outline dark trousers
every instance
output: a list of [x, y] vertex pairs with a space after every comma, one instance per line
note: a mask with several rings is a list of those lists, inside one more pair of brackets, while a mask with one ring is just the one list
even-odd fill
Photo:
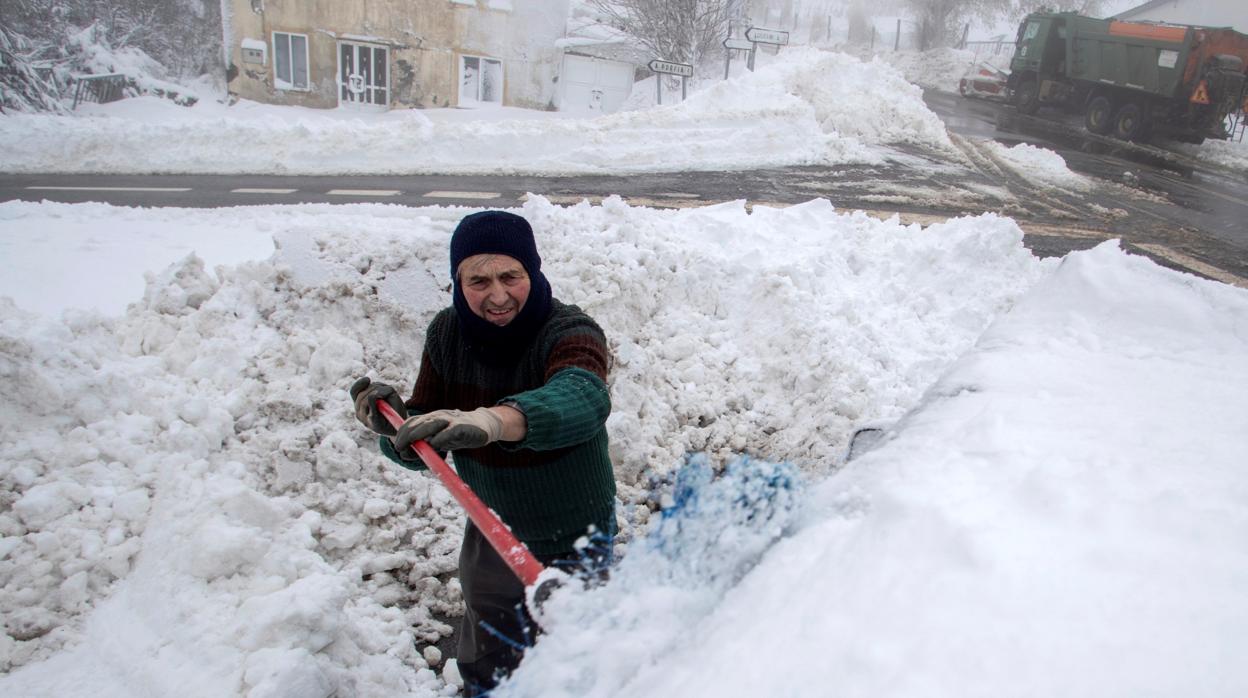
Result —
[[[525, 590], [522, 584], [473, 523], [467, 522], [459, 562], [459, 576], [466, 608], [462, 623], [457, 652], [458, 667], [465, 684], [465, 692], [468, 697], [480, 696], [496, 686], [500, 680], [511, 673], [521, 661], [525, 649], [533, 644], [539, 630], [525, 606]], [[561, 566], [571, 562], [579, 563], [582, 557], [578, 552], [537, 557], [545, 566]], [[604, 576], [610, 545], [608, 541], [603, 555], [592, 556], [591, 566], [601, 568], [596, 572], [600, 578]]]

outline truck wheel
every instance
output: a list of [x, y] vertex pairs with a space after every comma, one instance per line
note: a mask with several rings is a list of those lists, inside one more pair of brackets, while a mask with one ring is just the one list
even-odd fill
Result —
[[1148, 125], [1144, 110], [1138, 105], [1132, 102], [1124, 105], [1118, 110], [1113, 120], [1113, 135], [1119, 139], [1132, 141], [1144, 139]]
[[1019, 112], [1028, 115], [1032, 115], [1036, 113], [1040, 105], [1039, 98], [1039, 89], [1037, 80], [1033, 78], [1025, 78], [1019, 84], [1015, 92], [1015, 103]]
[[1088, 131], [1094, 134], [1101, 135], [1108, 133], [1112, 126], [1112, 119], [1113, 111], [1112, 104], [1108, 98], [1102, 95], [1094, 98], [1088, 103], [1085, 115], [1085, 124]]

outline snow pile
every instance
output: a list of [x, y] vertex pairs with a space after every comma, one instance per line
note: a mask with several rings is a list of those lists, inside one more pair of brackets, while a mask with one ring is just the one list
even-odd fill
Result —
[[889, 65], [877, 59], [865, 63], [847, 54], [821, 51], [813, 48], [792, 48], [780, 53], [773, 64], [729, 81], [718, 83], [676, 109], [706, 116], [702, 113], [747, 115], [756, 110], [756, 118], [774, 118], [769, 110], [789, 104], [795, 109], [812, 109], [820, 129], [831, 138], [830, 147], [845, 151], [859, 145], [879, 145], [905, 142], [953, 150], [942, 121], [923, 104], [921, 90], [909, 83]]
[[[0, 226], [27, 234], [0, 236], [0, 259], [5, 259], [3, 291], [22, 309], [55, 318], [66, 308], [97, 310], [114, 316], [123, 313], [129, 303], [139, 300], [145, 291], [145, 272], [157, 272], [193, 253], [209, 268], [269, 257], [274, 248], [272, 238], [265, 225], [236, 225], [234, 213], [223, 219], [216, 215], [159, 214], [151, 211], [85, 203], [74, 207], [49, 207], [50, 216], [34, 215], [38, 223], [29, 223], [32, 212], [40, 209], [14, 205], [0, 207]], [[154, 100], [173, 109], [183, 109], [163, 100]], [[50, 260], [54, 260], [55, 272], [50, 269]]]
[[1174, 143], [1169, 146], [1210, 163], [1238, 171], [1248, 171], [1248, 142], [1243, 139], [1242, 132], [1237, 131], [1234, 137], [1239, 140], [1230, 140], [1224, 141], [1211, 139], [1198, 146], [1189, 144]]
[[886, 52], [878, 54], [878, 59], [884, 61], [903, 74], [906, 80], [923, 88], [936, 89], [956, 93], [958, 89], [958, 81], [975, 64], [976, 54], [972, 51], [945, 47], [926, 51], [904, 51]]
[[1248, 692], [1248, 666], [1235, 660], [1248, 630], [1248, 548], [1248, 482], [1243, 455], [1248, 431], [1248, 292], [1158, 267], [1144, 258], [1127, 256], [1112, 242], [1069, 256], [1054, 275], [1036, 285], [949, 370], [882, 444], [812, 490], [798, 532], [774, 545], [748, 575], [702, 618], [684, 617], [671, 651], [637, 657], [656, 632], [646, 609], [667, 604], [672, 592], [630, 574], [584, 596], [597, 598], [593, 610], [566, 608], [505, 690], [507, 696], [802, 695], [831, 686], [845, 696], [1115, 696], [1162, 695], [1241, 696]]
[[[279, 247], [271, 260], [209, 270], [194, 256], [150, 277], [146, 293], [118, 319], [75, 311], [54, 322], [2, 307], [0, 478], [7, 508], [0, 516], [0, 603], [9, 636], [0, 639], [0, 661], [17, 670], [0, 684], [3, 694], [110, 695], [151, 694], [289, 696], [436, 694], [445, 687], [419, 649], [447, 635], [461, 603], [455, 569], [462, 514], [433, 480], [389, 465], [354, 421], [345, 388], [360, 374], [407, 387], [417, 371], [424, 325], [448, 300], [447, 240], [463, 209], [344, 206], [267, 207], [197, 211], [12, 203], [0, 206], [0, 238], [31, 238], [68, 220], [89, 221], [115, 235], [134, 225], [175, 237], [191, 217], [197, 229], [271, 233]], [[1013, 222], [988, 215], [924, 229], [835, 212], [823, 201], [783, 210], [726, 205], [682, 212], [633, 209], [616, 200], [564, 209], [535, 198], [523, 211], [537, 229], [546, 269], [560, 298], [583, 305], [604, 327], [614, 350], [612, 445], [621, 485], [621, 522], [627, 533], [647, 525], [650, 478], [665, 480], [690, 451], [707, 451], [718, 461], [738, 450], [787, 461], [812, 474], [831, 467], [857, 423], [896, 416], [1050, 265], [1030, 257]], [[38, 258], [15, 252], [4, 265], [33, 264]]]
[[878, 161], [889, 143], [910, 142], [938, 150], [950, 147], [940, 120], [923, 105], [919, 91], [881, 62], [863, 63], [844, 55], [805, 49], [785, 51], [755, 73], [721, 82], [677, 106], [607, 115], [593, 119], [562, 118], [459, 122], [429, 119], [414, 109], [373, 116], [334, 111], [201, 103], [187, 110], [156, 110], [151, 118], [135, 121], [133, 106], [107, 105], [91, 110], [92, 117], [16, 115], [0, 117], [0, 147], [6, 152], [6, 167], [11, 172], [210, 173], [491, 173], [551, 174], [732, 169]]
[[1086, 191], [1092, 188], [1092, 182], [1088, 177], [1077, 174], [1070, 170], [1062, 156], [1050, 150], [1025, 143], [1020, 143], [1010, 147], [994, 141], [985, 141], [982, 145], [994, 153], [997, 164], [1010, 169], [1019, 177], [1039, 183], [1055, 187]]

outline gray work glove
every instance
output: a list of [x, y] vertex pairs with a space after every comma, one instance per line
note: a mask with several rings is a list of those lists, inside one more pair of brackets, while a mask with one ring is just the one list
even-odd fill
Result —
[[398, 430], [393, 440], [396, 450], [402, 453], [417, 441], [424, 439], [436, 450], [449, 451], [482, 447], [501, 438], [503, 427], [502, 420], [488, 408], [484, 407], [470, 411], [440, 410], [408, 418]]
[[407, 418], [407, 410], [393, 387], [383, 383], [372, 383], [368, 377], [358, 379], [350, 388], [349, 392], [354, 402], [355, 416], [362, 424], [378, 434], [389, 436], [395, 435], [396, 431], [378, 410], [375, 404], [378, 399], [384, 400], [403, 418]]

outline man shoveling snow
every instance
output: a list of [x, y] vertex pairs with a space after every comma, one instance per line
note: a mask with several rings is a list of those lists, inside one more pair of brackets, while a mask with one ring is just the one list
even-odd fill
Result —
[[[523, 217], [500, 211], [486, 211], [464, 217], [452, 236], [450, 251], [454, 301], [429, 326], [419, 373], [411, 397], [402, 402], [393, 387], [361, 378], [351, 388], [358, 420], [380, 435], [381, 453], [407, 468], [425, 469], [410, 447], [424, 439], [435, 449], [453, 452], [460, 477], [544, 564], [575, 563], [588, 554], [583, 543], [588, 534], [597, 534], [605, 557], [613, 534], [615, 485], [605, 425], [611, 406], [606, 384], [609, 351], [602, 330], [587, 314], [554, 298], [544, 275], [530, 225]], [[458, 570], [466, 606], [458, 649], [458, 665], [469, 695], [486, 692], [517, 665], [536, 627], [524, 608], [524, 586], [471, 520], [466, 523]], [[378, 410], [379, 399], [407, 419], [395, 430]]]

